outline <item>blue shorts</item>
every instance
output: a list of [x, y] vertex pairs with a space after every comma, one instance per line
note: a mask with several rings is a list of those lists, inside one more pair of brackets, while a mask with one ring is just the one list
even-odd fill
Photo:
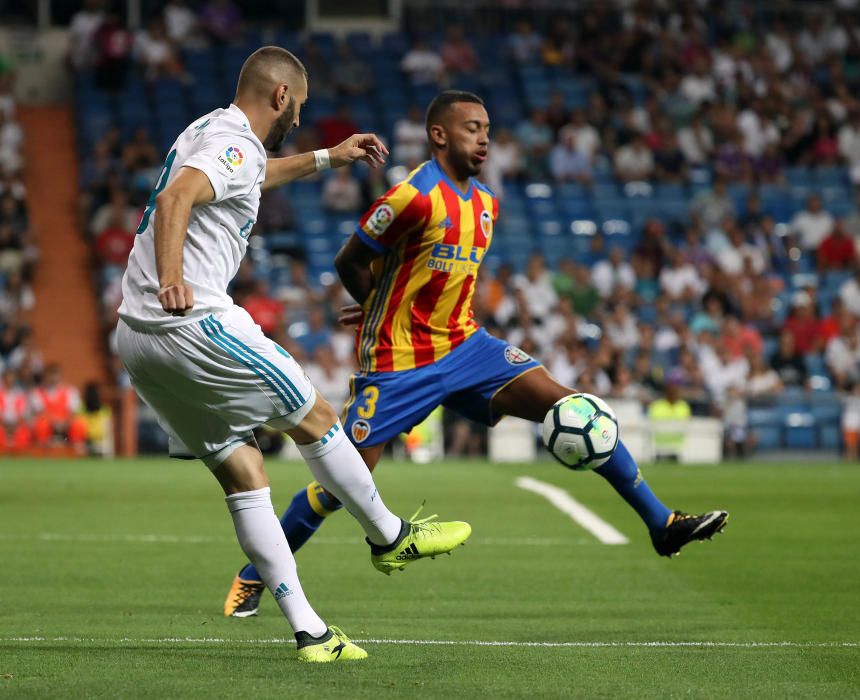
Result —
[[518, 348], [492, 336], [480, 328], [464, 343], [437, 362], [411, 370], [355, 374], [352, 378], [350, 396], [344, 410], [344, 423], [347, 434], [357, 447], [366, 447], [387, 442], [400, 433], [409, 431], [424, 420], [437, 406], [442, 405], [471, 420], [492, 426], [503, 416], [492, 411], [491, 402], [498, 391], [522, 374], [539, 366], [538, 362]]

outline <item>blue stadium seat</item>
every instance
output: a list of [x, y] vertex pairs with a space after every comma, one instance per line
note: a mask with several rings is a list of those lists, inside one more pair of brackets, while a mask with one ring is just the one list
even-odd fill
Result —
[[810, 412], [804, 411], [791, 411], [785, 415], [784, 428], [784, 440], [786, 448], [803, 449], [814, 449], [817, 445], [817, 433], [815, 417]]
[[771, 425], [765, 425], [754, 428], [753, 432], [756, 438], [756, 448], [759, 450], [774, 450], [782, 447], [782, 431], [779, 426]]
[[800, 166], [789, 167], [784, 168], [784, 174], [788, 183], [793, 186], [809, 187], [812, 185], [813, 179], [812, 175], [808, 168]]
[[847, 171], [844, 167], [819, 167], [814, 172], [814, 182], [819, 186], [847, 186], [849, 182]]
[[842, 431], [840, 425], [822, 425], [819, 429], [819, 446], [824, 449], [835, 450], [842, 450]]

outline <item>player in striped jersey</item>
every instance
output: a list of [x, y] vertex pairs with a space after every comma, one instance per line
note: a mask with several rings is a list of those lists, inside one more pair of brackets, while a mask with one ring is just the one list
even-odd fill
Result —
[[[335, 261], [344, 286], [360, 305], [346, 309], [343, 322], [358, 324], [356, 352], [361, 370], [351, 379], [351, 391], [342, 422], [369, 468], [373, 471], [389, 439], [416, 426], [440, 404], [472, 420], [493, 425], [505, 414], [540, 422], [557, 400], [572, 393], [522, 350], [491, 336], [477, 325], [470, 309], [478, 268], [490, 244], [499, 209], [497, 197], [476, 179], [488, 154], [490, 121], [481, 99], [471, 93], [448, 91], [437, 96], [428, 109], [426, 125], [433, 156], [371, 206]], [[624, 445], [620, 442], [610, 461], [596, 469], [638, 513], [647, 526], [657, 553], [669, 557], [690, 541], [708, 538], [724, 526], [728, 513], [719, 510], [697, 516], [670, 510], [656, 498]], [[293, 551], [300, 547], [340, 504], [315, 481], [296, 495], [281, 522]], [[237, 577], [246, 583], [247, 596], [226, 600], [225, 615], [248, 616], [257, 612], [256, 573], [250, 564]]]

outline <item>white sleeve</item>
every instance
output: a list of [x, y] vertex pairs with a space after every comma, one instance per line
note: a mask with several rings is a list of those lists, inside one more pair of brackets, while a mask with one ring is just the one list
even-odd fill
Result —
[[201, 171], [207, 175], [215, 195], [214, 202], [219, 202], [233, 197], [247, 195], [253, 188], [265, 166], [265, 160], [261, 157], [258, 147], [245, 136], [213, 133], [207, 137], [202, 137], [199, 148], [183, 163], [183, 167], [192, 167]]

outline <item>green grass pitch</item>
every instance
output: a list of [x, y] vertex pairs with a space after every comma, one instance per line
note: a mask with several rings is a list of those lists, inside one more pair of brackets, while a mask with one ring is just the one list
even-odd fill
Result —
[[[372, 568], [357, 524], [344, 512], [332, 517], [297, 558], [308, 596], [323, 617], [355, 638], [369, 641], [367, 662], [309, 668], [295, 661], [291, 632], [268, 594], [257, 619], [223, 619], [220, 608], [232, 576], [243, 561], [218, 486], [201, 464], [162, 460], [47, 462], [3, 460], [0, 473], [0, 698], [430, 698], [571, 697], [594, 698], [860, 698], [860, 469], [854, 466], [729, 464], [713, 467], [651, 466], [644, 473], [666, 504], [693, 511], [723, 507], [733, 512], [726, 534], [709, 543], [691, 545], [675, 560], [657, 558], [638, 519], [599, 476], [568, 472], [548, 461], [530, 465], [493, 465], [480, 461], [427, 465], [382, 463], [376, 482], [390, 507], [406, 517], [426, 498], [425, 512], [472, 522], [472, 541], [449, 557], [419, 562], [387, 579]], [[513, 482], [524, 474], [560, 486], [630, 539], [629, 545], [604, 545], [540, 496], [517, 488]], [[309, 476], [304, 465], [269, 462], [275, 507], [282, 509]], [[471, 641], [552, 643], [556, 646], [478, 646]], [[402, 640], [431, 640], [461, 644], [404, 644]]]

